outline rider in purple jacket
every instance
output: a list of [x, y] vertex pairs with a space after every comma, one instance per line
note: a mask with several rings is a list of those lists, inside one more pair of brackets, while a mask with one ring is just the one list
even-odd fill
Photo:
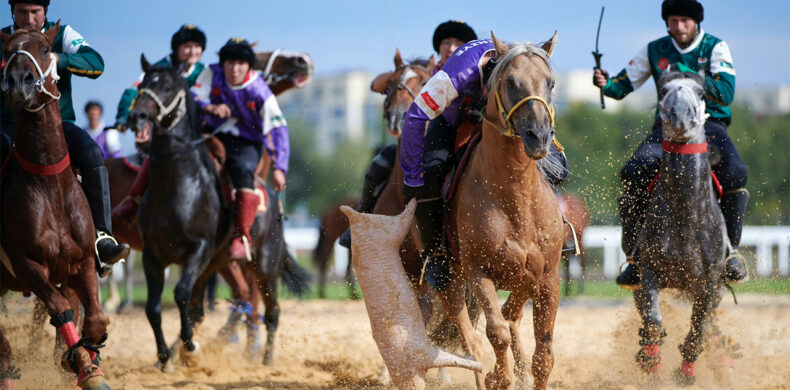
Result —
[[[441, 192], [441, 186], [454, 161], [455, 130], [464, 121], [480, 121], [479, 110], [485, 108], [485, 84], [496, 63], [494, 43], [489, 39], [472, 41], [457, 49], [442, 68], [432, 77], [418, 94], [406, 115], [401, 142], [401, 167], [404, 173], [404, 191], [405, 201], [415, 198], [424, 200], [417, 205], [416, 215], [423, 249], [423, 262], [430, 258], [425, 275], [425, 280], [438, 291], [444, 290], [450, 283], [450, 258], [443, 247], [442, 230], [444, 202]], [[560, 185], [567, 175], [567, 163], [564, 153], [558, 151], [552, 143], [550, 154], [545, 158], [554, 159], [556, 164], [565, 168], [554, 176], [546, 177], [552, 185]], [[466, 103], [477, 109], [467, 110]]]
[[287, 124], [273, 94], [258, 72], [250, 69], [255, 62], [255, 55], [249, 43], [242, 38], [231, 38], [219, 52], [220, 62], [209, 66], [201, 73], [191, 91], [202, 110], [209, 114], [205, 118], [209, 126], [227, 150], [227, 166], [236, 194], [236, 227], [237, 235], [230, 247], [231, 257], [250, 259], [250, 229], [254, 220], [259, 198], [255, 190], [255, 179], [254, 172], [265, 147], [273, 162], [272, 183], [276, 191], [284, 191], [290, 151]]

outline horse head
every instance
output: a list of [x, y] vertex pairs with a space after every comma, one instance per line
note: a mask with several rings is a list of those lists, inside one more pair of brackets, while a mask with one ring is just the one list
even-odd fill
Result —
[[685, 143], [691, 141], [704, 141], [704, 124], [708, 116], [706, 112], [704, 85], [704, 76], [697, 74], [677, 71], [671, 68], [663, 72], [658, 82], [660, 99], [659, 104], [659, 116], [662, 122], [663, 138], [669, 141], [680, 143]]
[[12, 34], [0, 33], [3, 49], [3, 76], [2, 87], [8, 94], [13, 104], [24, 108], [30, 111], [38, 111], [50, 102], [60, 98], [56, 83], [58, 79], [57, 70], [57, 55], [51, 51], [52, 44], [60, 28], [58, 23], [44, 33], [22, 29], [18, 29]]
[[[492, 38], [497, 56], [490, 61], [497, 61], [487, 82], [488, 98], [486, 116], [495, 120], [486, 120], [504, 134], [521, 138], [526, 155], [532, 159], [539, 160], [547, 155], [555, 132], [554, 125], [554, 110], [551, 104], [551, 93], [555, 83], [550, 64], [550, 57], [556, 44], [557, 33], [540, 47], [531, 43], [519, 44], [507, 44], [497, 40], [492, 31]], [[505, 125], [500, 127], [497, 122]], [[492, 113], [499, 113], [494, 117]]]
[[305, 53], [283, 50], [278, 49], [273, 52], [268, 52], [256, 53], [256, 62], [253, 66], [253, 69], [259, 70], [272, 91], [276, 95], [293, 88], [301, 88], [310, 82], [315, 70], [313, 61], [309, 55]]
[[396, 50], [394, 61], [395, 68], [387, 82], [388, 90], [384, 103], [384, 117], [386, 124], [386, 129], [390, 135], [396, 138], [400, 136], [403, 126], [406, 114], [415, 97], [415, 91], [418, 93], [431, 77], [432, 70], [436, 65], [436, 60], [432, 55], [428, 60], [418, 59], [405, 63], [402, 58], [399, 50]]
[[154, 129], [154, 136], [163, 135], [174, 128], [187, 113], [188, 100], [191, 99], [187, 90], [187, 84], [181, 77], [182, 68], [154, 66], [150, 65], [143, 54], [141, 56], [141, 64], [145, 75], [138, 88], [138, 94], [129, 113], [129, 119], [130, 127], [136, 132], [152, 124]]

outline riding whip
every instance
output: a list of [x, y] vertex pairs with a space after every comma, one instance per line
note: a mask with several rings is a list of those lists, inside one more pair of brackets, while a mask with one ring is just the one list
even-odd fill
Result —
[[[599, 22], [596, 35], [595, 51], [591, 52], [594, 57], [596, 65], [595, 66], [596, 69], [601, 69], [601, 58], [603, 54], [599, 52], [598, 47], [599, 37], [602, 20], [604, 12], [604, 8], [602, 5], [601, 13], [599, 18]], [[603, 88], [600, 88], [600, 98], [601, 108], [605, 110], [605, 106]]]

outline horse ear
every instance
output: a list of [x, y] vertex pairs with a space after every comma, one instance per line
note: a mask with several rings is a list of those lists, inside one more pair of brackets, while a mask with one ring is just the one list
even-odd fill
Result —
[[552, 54], [555, 46], [556, 46], [556, 42], [558, 34], [557, 30], [556, 29], [553, 35], [550, 39], [543, 43], [541, 47], [547, 54], [550, 58]]
[[431, 55], [426, 65], [427, 68], [432, 71], [436, 66], [437, 64], [437, 62], [434, 55]]
[[250, 45], [253, 49], [254, 48], [260, 43], [257, 41], [252, 42]]
[[492, 30], [491, 32], [491, 38], [494, 44], [496, 52], [496, 55], [499, 57], [505, 54], [509, 49], [506, 44], [502, 43], [499, 39], [497, 39]]
[[54, 43], [56, 37], [59, 31], [60, 27], [60, 18], [55, 25], [44, 33], [48, 40], [50, 44]]
[[394, 64], [396, 69], [400, 68], [400, 67], [404, 66], [404, 62], [401, 56], [399, 49], [396, 49], [396, 53], [394, 57]]
[[140, 60], [141, 62], [141, 66], [144, 73], [147, 73], [148, 69], [149, 69], [150, 65], [146, 58], [144, 54], [141, 54], [141, 58]]

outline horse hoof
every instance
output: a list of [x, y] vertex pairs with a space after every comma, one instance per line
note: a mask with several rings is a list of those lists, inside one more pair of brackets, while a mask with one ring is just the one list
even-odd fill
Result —
[[180, 352], [180, 359], [183, 365], [188, 367], [192, 367], [196, 366], [197, 362], [197, 355], [199, 352], [200, 348], [198, 343], [193, 341], [189, 343], [189, 346], [182, 344]]
[[688, 362], [684, 361], [681, 363], [681, 367], [675, 370], [674, 377], [675, 381], [678, 385], [687, 386], [694, 384], [695, 380], [694, 372], [695, 370], [695, 362]]
[[98, 366], [92, 364], [80, 370], [77, 379], [78, 386], [85, 390], [107, 390], [111, 389], [107, 383], [105, 382], [103, 373]]
[[645, 373], [652, 374], [656, 373], [661, 367], [663, 363], [663, 356], [660, 349], [660, 346], [656, 344], [650, 344], [644, 347], [636, 354], [636, 360], [641, 368]]
[[489, 372], [485, 377], [485, 381], [486, 389], [509, 389], [510, 385], [510, 381], [505, 381], [504, 378], [497, 378], [494, 372]]
[[270, 352], [268, 351], [264, 353], [263, 363], [265, 366], [269, 366], [273, 365], [273, 354]]

